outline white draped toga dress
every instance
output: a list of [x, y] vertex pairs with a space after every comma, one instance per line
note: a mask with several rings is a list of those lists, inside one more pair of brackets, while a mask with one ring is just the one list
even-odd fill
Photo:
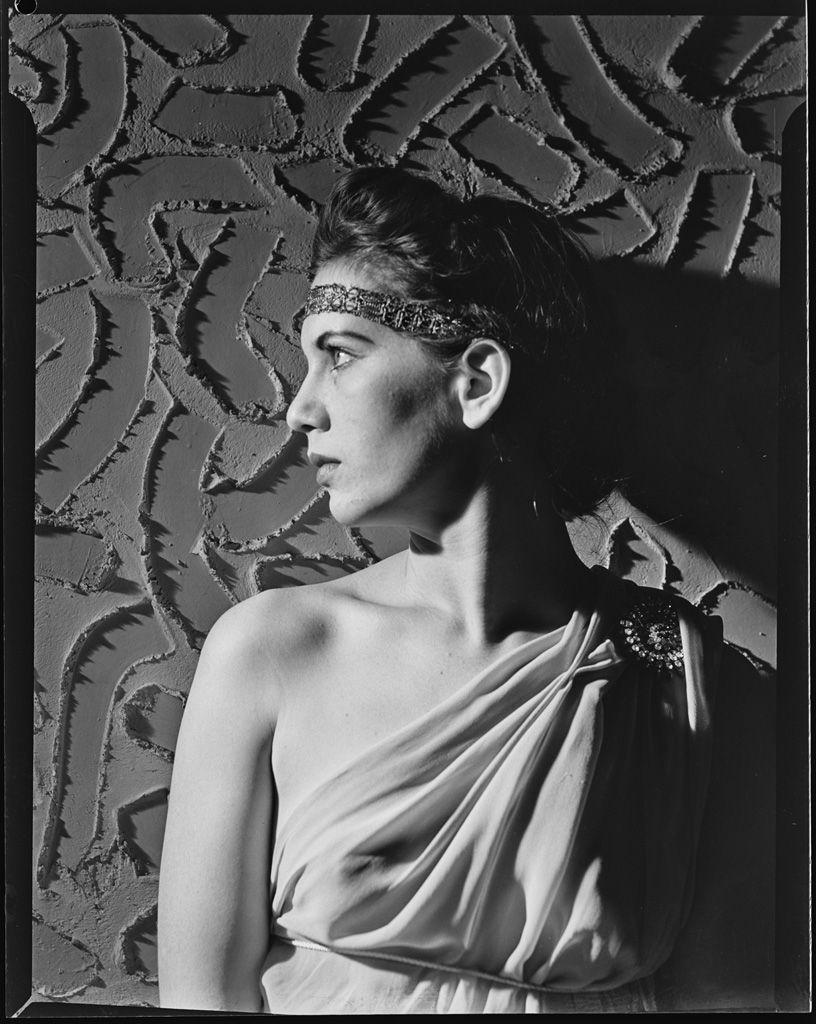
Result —
[[353, 759], [299, 803], [277, 827], [271, 878], [273, 934], [262, 977], [263, 1009], [270, 1013], [650, 1011], [654, 1007], [650, 976], [667, 959], [689, 910], [694, 885], [695, 859], [709, 774], [711, 709], [721, 638], [721, 620], [703, 616], [684, 601], [622, 581], [600, 568], [594, 608], [576, 610], [568, 623], [505, 654], [431, 711]]

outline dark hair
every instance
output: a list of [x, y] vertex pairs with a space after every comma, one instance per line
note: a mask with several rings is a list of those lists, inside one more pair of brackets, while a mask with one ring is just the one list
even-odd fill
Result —
[[313, 246], [314, 269], [336, 261], [365, 270], [375, 285], [407, 299], [456, 304], [475, 330], [455, 339], [419, 339], [444, 362], [451, 363], [466, 347], [470, 339], [481, 334], [505, 343], [512, 360], [511, 385], [495, 425], [511, 438], [529, 440], [550, 486], [556, 508], [565, 519], [591, 514], [624, 477], [611, 401], [616, 397], [611, 377], [617, 351], [610, 312], [602, 307], [591, 276], [592, 265], [581, 243], [550, 213], [495, 195], [481, 195], [462, 200], [429, 178], [393, 168], [361, 168], [348, 172], [336, 185], [321, 213]]

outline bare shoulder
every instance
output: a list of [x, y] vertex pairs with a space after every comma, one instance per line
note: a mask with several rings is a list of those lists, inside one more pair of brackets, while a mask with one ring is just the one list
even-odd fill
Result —
[[328, 610], [326, 600], [321, 597], [321, 585], [265, 591], [243, 601], [226, 612], [216, 621], [207, 637], [202, 656], [235, 659], [245, 669], [264, 666], [273, 672], [278, 660], [308, 645], [316, 638], [315, 632]]
[[298, 684], [299, 680], [313, 668], [324, 662], [338, 636], [348, 627], [350, 619], [364, 606], [370, 606], [391, 592], [395, 569], [388, 559], [338, 579], [316, 584], [266, 591], [247, 599], [230, 609], [217, 620], [208, 636], [201, 655], [199, 671], [206, 671], [212, 667], [244, 690], [255, 691], [265, 700], [279, 698]]
[[203, 648], [199, 666], [229, 666], [231, 679], [245, 688], [261, 687], [267, 689], [289, 676], [289, 671], [299, 658], [325, 643], [331, 627], [333, 602], [331, 594], [324, 593], [324, 584], [266, 591], [247, 599], [225, 612], [212, 627]]

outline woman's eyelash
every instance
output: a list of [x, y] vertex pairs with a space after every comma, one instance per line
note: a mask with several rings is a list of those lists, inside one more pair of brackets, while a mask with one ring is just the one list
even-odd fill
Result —
[[332, 369], [338, 369], [346, 365], [352, 360], [353, 356], [349, 351], [341, 347], [333, 346], [326, 346], [326, 350], [332, 361]]

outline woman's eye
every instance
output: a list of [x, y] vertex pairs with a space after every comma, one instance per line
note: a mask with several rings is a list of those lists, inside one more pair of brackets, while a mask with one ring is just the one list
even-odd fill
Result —
[[344, 349], [332, 347], [327, 350], [331, 359], [333, 369], [338, 369], [351, 362], [353, 356]]

